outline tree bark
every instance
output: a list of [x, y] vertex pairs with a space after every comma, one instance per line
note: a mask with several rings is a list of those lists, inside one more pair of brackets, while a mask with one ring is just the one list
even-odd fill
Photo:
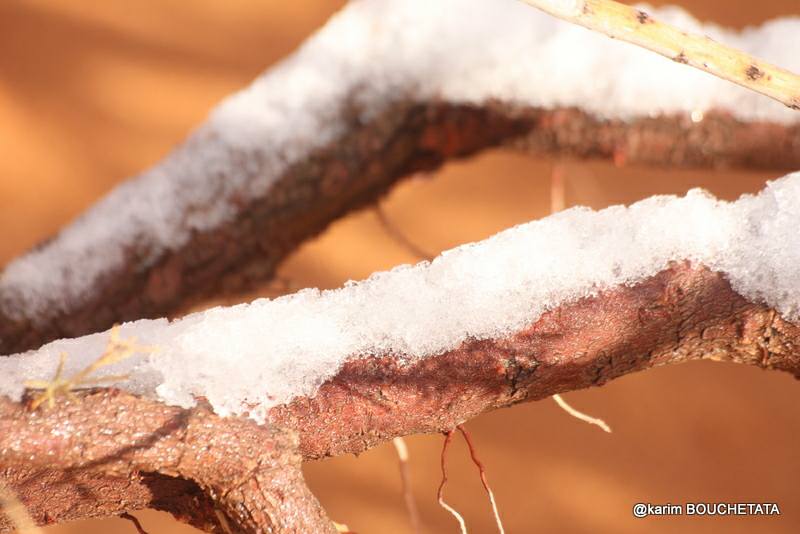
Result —
[[[107, 516], [148, 507], [170, 511], [178, 518], [209, 532], [225, 532], [229, 529], [246, 533], [275, 532], [287, 533], [336, 532], [302, 479], [296, 433], [270, 425], [259, 426], [251, 421], [219, 417], [204, 408], [182, 410], [113, 390], [96, 390], [73, 401], [61, 401], [54, 410], [32, 411], [25, 405], [0, 399], [0, 448], [3, 470], [0, 480], [15, 491], [38, 523], [43, 524], [82, 518]], [[0, 531], [8, 531], [12, 525], [0, 521]]]
[[[135, 236], [123, 245], [127, 255], [122, 267], [104, 274], [87, 297], [70, 301], [62, 311], [39, 315], [25, 314], [14, 293], [19, 288], [5, 287], [0, 294], [0, 354], [9, 354], [35, 348], [54, 339], [84, 335], [129, 320], [175, 315], [192, 303], [211, 295], [237, 293], [270, 279], [281, 260], [307, 239], [321, 232], [329, 223], [352, 210], [375, 201], [397, 181], [418, 171], [435, 169], [445, 161], [473, 154], [481, 150], [506, 144], [531, 153], [561, 153], [583, 158], [612, 158], [619, 164], [631, 162], [671, 166], [760, 168], [800, 168], [800, 126], [741, 122], [724, 113], [710, 113], [698, 124], [685, 117], [644, 118], [628, 121], [600, 119], [576, 109], [523, 108], [493, 101], [481, 107], [442, 102], [401, 102], [387, 105], [383, 113], [368, 123], [359, 122], [359, 111], [346, 102], [341, 105], [340, 120], [349, 127], [340, 138], [284, 171], [264, 197], [250, 198], [243, 194], [232, 219], [210, 231], [194, 232], [189, 242], [175, 250], [165, 250], [152, 259], [152, 245]], [[211, 170], [201, 178], [201, 186], [213, 188], [230, 176]], [[78, 272], [82, 265], [63, 265], [55, 268]]]
[[471, 340], [452, 351], [402, 364], [390, 354], [376, 354], [351, 360], [312, 397], [298, 399], [269, 411], [267, 425], [213, 415], [203, 406], [184, 411], [113, 390], [93, 390], [74, 401], [61, 401], [53, 411], [32, 412], [24, 405], [0, 400], [0, 481], [16, 490], [39, 523], [114, 514], [146, 507], [162, 509], [209, 532], [223, 532], [222, 520], [235, 531], [324, 532], [333, 528], [302, 481], [298, 461], [361, 451], [392, 438], [415, 433], [447, 431], [482, 412], [585, 387], [601, 385], [614, 378], [651, 367], [699, 359], [724, 360], [790, 372], [800, 378], [800, 329], [763, 304], [750, 302], [734, 292], [723, 276], [702, 266], [681, 262], [634, 286], [617, 288], [552, 309], [527, 328], [502, 339]]

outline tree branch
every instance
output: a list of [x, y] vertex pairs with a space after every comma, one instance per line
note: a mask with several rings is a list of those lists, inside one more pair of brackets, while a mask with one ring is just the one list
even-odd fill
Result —
[[[135, 236], [122, 244], [126, 256], [120, 267], [103, 274], [85, 298], [67, 299], [63, 308], [43, 315], [13, 317], [8, 310], [19, 310], [15, 287], [0, 287], [0, 300], [9, 303], [0, 309], [0, 354], [20, 352], [62, 337], [74, 337], [109, 328], [112, 324], [140, 318], [172, 315], [205, 297], [239, 292], [270, 279], [281, 260], [305, 240], [320, 232], [332, 221], [350, 211], [375, 201], [400, 179], [418, 171], [434, 169], [446, 161], [506, 142], [530, 153], [557, 153], [588, 158], [613, 158], [617, 161], [677, 166], [800, 167], [800, 126], [742, 122], [724, 114], [709, 114], [698, 124], [685, 117], [630, 120], [602, 120], [576, 109], [550, 110], [516, 107], [491, 101], [482, 107], [447, 104], [407, 104], [393, 106], [367, 125], [354, 122], [355, 112], [340, 119], [352, 125], [345, 135], [282, 174], [268, 194], [240, 203], [233, 219], [207, 231], [194, 232], [188, 242], [175, 250], [165, 249], [152, 259], [152, 244]], [[228, 179], [224, 174], [208, 174], [205, 188]], [[80, 257], [57, 268], [65, 271], [82, 269]], [[131, 204], [147, 203], [145, 198], [130, 197]], [[102, 251], [104, 242], [92, 244]], [[180, 220], [192, 214], [177, 214]]]
[[[107, 516], [148, 507], [169, 511], [197, 527], [210, 532], [225, 532], [222, 522], [235, 526], [237, 532], [336, 532], [303, 480], [295, 433], [242, 420], [218, 417], [205, 408], [182, 410], [113, 390], [97, 390], [73, 401], [60, 401], [54, 410], [32, 411], [28, 406], [0, 399], [0, 453], [3, 481], [14, 489], [38, 523], [43, 524], [81, 518]], [[0, 520], [0, 531], [8, 531], [11, 525]]]
[[[431, 82], [425, 56], [410, 65], [395, 66], [397, 43], [406, 34], [406, 26], [386, 28], [390, 47], [368, 34], [377, 51], [331, 48], [331, 42], [339, 42], [343, 19], [368, 29], [359, 6], [349, 6], [302, 46], [296, 54], [263, 75], [251, 87], [222, 104], [202, 127], [155, 168], [121, 185], [73, 224], [0, 272], [0, 355], [23, 351], [57, 338], [81, 336], [132, 319], [173, 315], [206, 296], [240, 292], [270, 279], [280, 261], [297, 246], [346, 213], [375, 201], [399, 180], [418, 171], [435, 169], [445, 162], [495, 146], [510, 145], [533, 154], [555, 153], [588, 158], [612, 158], [618, 164], [629, 162], [671, 166], [790, 169], [800, 167], [800, 124], [756, 106], [746, 120], [738, 111], [744, 94], [723, 97], [711, 92], [696, 109], [686, 109], [682, 99], [654, 117], [643, 114], [635, 98], [625, 102], [630, 109], [595, 110], [582, 93], [579, 79], [571, 86], [520, 97], [516, 86], [496, 94], [488, 87], [475, 87], [480, 96], [457, 97], [449, 77], [425, 92], [416, 86]], [[545, 57], [548, 39], [554, 39], [566, 49], [585, 47], [583, 39], [552, 25], [543, 29], [541, 54], [524, 66], [533, 77], [564, 61], [559, 51]], [[604, 72], [607, 86], [631, 84], [614, 65], [636, 67], [642, 59], [626, 57], [620, 50], [611, 48], [585, 65], [592, 72]], [[309, 82], [308, 76], [340, 76], [344, 71], [349, 77], [332, 80], [333, 93], [300, 92], [286, 105], [285, 85]], [[452, 49], [476, 56], [479, 66], [496, 59], [484, 56], [459, 34]], [[489, 69], [495, 79], [517, 79], [519, 64], [507, 62]], [[532, 38], [528, 18], [506, 30], [516, 36], [508, 46]], [[407, 75], [400, 89], [376, 83], [375, 77], [393, 78]], [[368, 22], [378, 25], [386, 23], [379, 10]], [[508, 5], [490, 3], [496, 11], [510, 10]], [[539, 88], [541, 79], [534, 77], [528, 86]], [[306, 132], [299, 124], [325, 130]], [[431, 35], [442, 36], [434, 23]], [[696, 82], [687, 78], [684, 90]], [[520, 18], [511, 13], [509, 25]], [[320, 65], [333, 65], [331, 74]]]
[[612, 38], [622, 40], [652, 51], [677, 62], [686, 64], [774, 99], [795, 110], [800, 110], [800, 77], [792, 72], [751, 56], [739, 50], [719, 43], [706, 36], [693, 34], [659, 21], [640, 9], [611, 0], [522, 0], [554, 16], [604, 34]]
[[324, 384], [314, 398], [300, 398], [270, 411], [271, 422], [300, 430], [302, 455], [311, 458], [359, 452], [397, 435], [446, 431], [484, 411], [587, 387], [600, 385], [625, 374], [655, 366], [697, 359], [725, 360], [787, 371], [800, 377], [800, 330], [768, 308], [749, 302], [734, 292], [723, 277], [702, 267], [678, 264], [633, 287], [622, 287], [547, 312], [534, 325], [506, 339], [471, 341], [450, 352], [405, 366], [390, 355], [380, 355], [349, 361], [335, 378]]
[[[390, 354], [376, 354], [351, 360], [313, 396], [271, 409], [267, 427], [247, 421], [218, 417], [201, 408], [185, 411], [114, 391], [95, 391], [76, 402], [61, 402], [53, 412], [31, 412], [21, 404], [0, 401], [0, 454], [4, 468], [0, 480], [16, 490], [39, 523], [120, 513], [148, 506], [170, 511], [208, 531], [220, 528], [215, 509], [244, 532], [253, 532], [253, 525], [273, 524], [277, 532], [315, 532], [326, 526], [317, 503], [302, 483], [291, 435], [276, 429], [283, 428], [299, 433], [299, 453], [306, 459], [360, 452], [394, 437], [423, 432], [444, 432], [485, 411], [604, 383], [634, 371], [696, 359], [723, 360], [786, 371], [800, 377], [800, 327], [784, 321], [776, 312], [735, 294], [724, 277], [705, 268], [684, 263], [675, 265], [632, 287], [619, 287], [549, 311], [531, 326], [507, 338], [465, 342], [457, 349], [404, 365]], [[42, 485], [56, 489], [41, 492]]]

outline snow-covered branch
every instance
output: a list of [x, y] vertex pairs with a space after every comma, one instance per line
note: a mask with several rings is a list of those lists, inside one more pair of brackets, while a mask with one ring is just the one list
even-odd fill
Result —
[[[115, 322], [172, 314], [205, 295], [236, 291], [271, 277], [278, 262], [291, 250], [345, 212], [375, 200], [398, 179], [488, 147], [507, 143], [534, 152], [560, 152], [582, 157], [612, 157], [615, 161], [671, 165], [800, 168], [800, 126], [795, 114], [777, 103], [693, 70], [554, 19], [511, 0], [444, 0], [432, 4], [419, 0], [364, 0], [349, 5], [290, 57], [220, 105], [186, 143], [152, 169], [118, 187], [55, 238], [8, 265], [0, 275], [0, 355], [37, 347], [47, 341], [103, 330]], [[667, 8], [653, 14], [688, 30], [697, 30], [782, 65], [797, 69], [800, 22], [784, 19], [738, 33], [699, 23], [681, 10]]]
[[[691, 191], [684, 197], [652, 197], [628, 207], [615, 206], [597, 212], [578, 207], [500, 233], [484, 241], [447, 251], [432, 261], [400, 267], [337, 290], [307, 290], [272, 300], [262, 299], [228, 308], [214, 308], [178, 319], [141, 320], [121, 325], [122, 338], [135, 338], [142, 344], [159, 348], [98, 369], [93, 378], [188, 408], [201, 396], [221, 415], [247, 415], [262, 422], [271, 408], [302, 396], [313, 396], [318, 386], [331, 378], [353, 357], [394, 355], [406, 364], [450, 351], [471, 340], [503, 339], [535, 323], [545, 312], [620, 286], [639, 283], [679, 262], [688, 261], [724, 275], [736, 292], [753, 302], [764, 302], [790, 321], [799, 318], [800, 302], [796, 284], [800, 276], [800, 236], [794, 231], [800, 221], [800, 172], [771, 183], [757, 196], [746, 195], [735, 202], [719, 201], [700, 189]], [[64, 375], [77, 375], [104, 351], [109, 334], [99, 334], [53, 342], [34, 352], [0, 358], [0, 393], [19, 400], [27, 380], [42, 382], [51, 377], [62, 353], [68, 354]]]
[[[40, 524], [147, 508], [163, 509], [209, 532], [332, 532], [334, 528], [302, 481], [299, 461], [361, 450], [412, 433], [446, 431], [487, 410], [603, 383], [633, 371], [694, 359], [727, 360], [800, 374], [800, 233], [800, 173], [773, 183], [758, 195], [724, 203], [701, 191], [599, 211], [576, 208], [447, 252], [432, 261], [395, 269], [333, 291], [306, 290], [278, 299], [204, 311], [174, 320], [154, 319], [206, 294], [236, 290], [268, 277], [287, 252], [346, 211], [371, 202], [403, 176], [504, 142], [536, 152], [558, 152], [667, 165], [800, 167], [800, 121], [791, 111], [753, 94], [534, 12], [512, 0], [363, 0], [350, 4], [292, 56], [218, 107], [190, 139], [156, 167], [116, 189], [54, 239], [12, 263], [0, 275], [0, 354], [20, 351], [65, 336], [34, 351], [0, 357], [0, 483], [12, 489]], [[707, 25], [702, 32], [789, 67], [797, 68], [800, 23], [786, 19], [738, 34]], [[118, 334], [142, 344], [113, 339], [125, 358], [106, 351], [108, 332], [76, 337], [130, 319]], [[690, 30], [699, 24], [680, 10], [663, 10], [657, 16]], [[95, 379], [114, 388], [74, 389]], [[44, 390], [36, 410], [30, 385]], [[158, 349], [130, 354], [141, 345]]]
[[[800, 328], [795, 324], [800, 306], [796, 284], [800, 276], [800, 238], [795, 231], [800, 213], [800, 174], [770, 184], [762, 193], [727, 204], [696, 190], [683, 197], [655, 197], [630, 206], [603, 210], [571, 209], [537, 222], [516, 227], [485, 241], [446, 252], [432, 261], [396, 269], [334, 291], [303, 291], [295, 295], [198, 313], [173, 322], [142, 320], [122, 326], [122, 332], [160, 350], [108, 365], [97, 377], [126, 373], [116, 384], [143, 396], [185, 406], [182, 411], [142, 397], [102, 390], [76, 400], [58, 399], [56, 412], [39, 415], [21, 402], [25, 380], [51, 377], [61, 351], [70, 354], [68, 375], [97, 357], [108, 338], [103, 334], [51, 343], [38, 351], [0, 359], [0, 393], [12, 399], [0, 402], [0, 442], [7, 484], [24, 495], [33, 477], [54, 477], [67, 470], [114, 488], [114, 479], [131, 477], [152, 489], [125, 506], [150, 506], [185, 513], [185, 502], [152, 497], [175, 479], [142, 479], [139, 471], [167, 475], [200, 486], [196, 507], [221, 511], [245, 533], [277, 520], [273, 509], [252, 527], [252, 513], [236, 515], [223, 500], [239, 487], [237, 497], [257, 508], [266, 488], [255, 483], [252, 496], [218, 465], [214, 455], [239, 456], [258, 473], [263, 450], [222, 438], [217, 442], [169, 421], [201, 419], [196, 426], [213, 435], [271, 432], [273, 436], [299, 434], [298, 453], [308, 459], [359, 451], [395, 437], [414, 433], [446, 431], [484, 411], [593, 385], [648, 367], [699, 359], [727, 360], [800, 374]], [[322, 521], [316, 503], [293, 472], [299, 509], [312, 521]], [[84, 496], [64, 490], [64, 513], [111, 513], [107, 508], [86, 512], [75, 504]], [[187, 471], [181, 447], [194, 451], [201, 442], [201, 458]], [[35, 518], [61, 519], [59, 515], [47, 515], [30, 499]], [[177, 451], [180, 461], [161, 453], [162, 440]], [[223, 415], [248, 415], [264, 426]], [[294, 445], [279, 448], [291, 457]]]
[[[253, 532], [253, 516], [261, 529], [268, 525], [287, 528], [277, 532], [324, 532], [317, 503], [303, 485], [293, 456], [293, 444], [281, 428], [300, 433], [300, 453], [306, 459], [359, 451], [400, 435], [448, 430], [484, 411], [575, 389], [596, 385], [637, 370], [695, 359], [727, 360], [800, 374], [800, 329], [763, 304], [752, 303], [733, 291], [723, 275], [681, 262], [631, 286], [623, 285], [547, 311], [531, 325], [499, 338], [468, 340], [440, 354], [407, 362], [391, 354], [354, 356], [314, 393], [268, 409], [263, 427], [237, 418], [220, 418], [201, 408], [182, 410], [114, 391], [89, 392], [77, 401], [61, 400], [55, 410], [40, 414], [8, 400], [0, 400], [0, 449], [3, 461], [3, 480], [21, 496], [39, 522], [54, 522], [149, 507], [165, 510], [210, 532], [224, 532], [220, 520], [234, 526], [234, 531]], [[281, 505], [264, 510], [263, 492], [277, 492], [265, 502]], [[104, 499], [98, 501], [87, 488], [102, 488]], [[46, 499], [39, 489], [44, 480], [49, 486]], [[260, 515], [247, 515], [254, 510], [265, 512]]]

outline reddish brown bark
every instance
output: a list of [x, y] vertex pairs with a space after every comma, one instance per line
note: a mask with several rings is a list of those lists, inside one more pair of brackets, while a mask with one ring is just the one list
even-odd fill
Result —
[[[60, 337], [73, 337], [108, 328], [116, 322], [175, 314], [192, 302], [210, 295], [237, 292], [271, 278], [278, 263], [302, 242], [323, 230], [331, 221], [356, 208], [374, 201], [398, 180], [417, 171], [433, 169], [450, 159], [466, 156], [486, 148], [506, 144], [534, 153], [559, 153], [588, 158], [614, 158], [618, 163], [633, 162], [672, 166], [800, 168], [800, 126], [740, 122], [723, 113], [710, 113], [698, 124], [685, 117], [646, 118], [629, 121], [601, 120], [576, 109], [550, 110], [514, 107], [494, 101], [480, 107], [437, 102], [423, 103], [403, 102], [388, 105], [383, 113], [367, 123], [360, 122], [352, 103], [343, 103], [340, 120], [350, 128], [339, 139], [286, 170], [264, 197], [250, 199], [243, 193], [234, 219], [207, 232], [195, 232], [191, 240], [178, 250], [164, 251], [152, 262], [152, 247], [138, 238], [124, 245], [128, 255], [123, 267], [104, 276], [86, 299], [69, 303], [65, 311], [51, 316], [13, 319], [0, 312], [0, 354], [20, 352]], [[229, 178], [226, 174], [215, 173], [204, 177], [210, 187]], [[15, 306], [12, 294], [0, 294], [0, 301]], [[80, 269], [81, 265], [69, 265], [68, 269]]]
[[[60, 402], [54, 410], [32, 412], [27, 406], [0, 399], [0, 480], [18, 494], [36, 521], [43, 524], [72, 519], [113, 515], [146, 507], [163, 509], [209, 532], [226, 532], [221, 521], [241, 532], [277, 532], [286, 533], [335, 532], [318, 503], [303, 482], [295, 433], [239, 419], [218, 417], [206, 409], [182, 410], [113, 390], [91, 392], [78, 400]], [[8, 530], [9, 525], [0, 521], [0, 531]]]
[[359, 451], [397, 435], [445, 431], [484, 411], [528, 400], [536, 400], [561, 392], [600, 385], [616, 377], [653, 366], [695, 359], [719, 359], [784, 370], [800, 376], [800, 329], [761, 304], [751, 303], [734, 292], [722, 276], [700, 267], [677, 265], [633, 287], [623, 287], [549, 311], [530, 327], [509, 338], [465, 342], [456, 350], [403, 367], [390, 354], [350, 361], [335, 378], [324, 384], [314, 398], [301, 398], [271, 411], [271, 422], [300, 429], [302, 454], [308, 459]]
[[[278, 532], [314, 532], [325, 524], [318, 505], [302, 483], [289, 430], [299, 433], [299, 453], [307, 459], [362, 451], [390, 438], [414, 433], [446, 431], [484, 411], [604, 383], [618, 376], [655, 366], [697, 359], [727, 360], [800, 374], [800, 327], [785, 321], [763, 304], [751, 303], [733, 291], [723, 276], [702, 267], [678, 264], [635, 286], [615, 288], [547, 312], [531, 326], [507, 338], [464, 342], [459, 348], [403, 366], [389, 353], [351, 360], [311, 398], [300, 398], [269, 412], [270, 425], [260, 427], [250, 422], [216, 417], [203, 407], [185, 411], [117, 392], [96, 390], [77, 402], [61, 402], [55, 411], [32, 413], [18, 403], [0, 402], [0, 479], [16, 489], [39, 521], [49, 522], [151, 507], [171, 511], [205, 529], [219, 528], [214, 510], [222, 510], [232, 525], [249, 533], [273, 520]], [[43, 498], [36, 488], [57, 487]]]

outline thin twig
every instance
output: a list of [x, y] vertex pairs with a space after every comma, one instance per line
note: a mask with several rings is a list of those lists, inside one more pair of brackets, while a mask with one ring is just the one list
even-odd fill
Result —
[[132, 522], [137, 531], [138, 534], [148, 534], [141, 524], [138, 518], [131, 514], [127, 512], [122, 512], [118, 517]]
[[377, 218], [382, 227], [387, 233], [394, 240], [400, 245], [405, 248], [413, 255], [419, 258], [431, 261], [434, 256], [415, 244], [396, 227], [388, 217], [379, 204], [375, 204], [374, 210]]
[[488, 481], [485, 468], [481, 461], [477, 458], [476, 450], [468, 433], [462, 425], [458, 425], [457, 428], [461, 433], [467, 444], [473, 462], [478, 468], [482, 484], [489, 497], [497, 527], [500, 534], [505, 534], [504, 526], [500, 517], [495, 498]]
[[408, 448], [403, 437], [395, 437], [392, 441], [398, 457], [401, 477], [402, 490], [406, 507], [414, 533], [419, 534], [421, 531], [421, 522], [420, 517], [413, 493], [409, 463], [409, 457]]
[[680, 63], [684, 63], [779, 101], [793, 109], [800, 109], [800, 76], [787, 70], [753, 57], [741, 51], [719, 43], [706, 36], [688, 33], [668, 24], [658, 21], [642, 10], [611, 0], [522, 0], [556, 17], [647, 49]]
[[444, 487], [448, 479], [447, 477], [446, 464], [446, 453], [453, 436], [453, 431], [445, 432], [445, 438], [441, 455], [441, 462], [442, 480], [438, 489], [437, 498], [439, 505], [455, 517], [459, 524], [461, 530], [461, 534], [468, 534], [465, 522], [462, 516], [452, 507], [444, 501], [443, 494]]

